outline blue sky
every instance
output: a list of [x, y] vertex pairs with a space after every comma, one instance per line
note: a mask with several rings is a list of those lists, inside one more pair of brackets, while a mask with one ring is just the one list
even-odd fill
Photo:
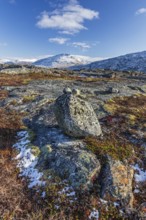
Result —
[[13, 57], [40, 57], [46, 55], [53, 55], [61, 53], [66, 53], [77, 54], [94, 57], [112, 57], [128, 53], [146, 50], [146, 0], [0, 0], [0, 58]]

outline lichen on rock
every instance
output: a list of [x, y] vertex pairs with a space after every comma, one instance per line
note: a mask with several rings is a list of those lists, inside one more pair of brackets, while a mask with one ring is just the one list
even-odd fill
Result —
[[78, 90], [77, 91], [73, 90], [75, 92], [71, 93], [65, 93], [58, 98], [55, 103], [55, 113], [58, 124], [61, 129], [68, 135], [74, 137], [80, 137], [93, 136], [98, 137], [102, 133], [100, 125], [96, 115], [91, 105], [87, 102], [79, 97], [78, 98], [78, 94], [80, 94]]
[[122, 204], [132, 207], [133, 203], [132, 183], [134, 174], [134, 169], [125, 162], [127, 161], [124, 162], [117, 160], [112, 159], [111, 157], [107, 156], [104, 166], [102, 167], [101, 184], [101, 196], [104, 198], [106, 198], [106, 196], [110, 196], [116, 199], [121, 200], [119, 201], [124, 203]]

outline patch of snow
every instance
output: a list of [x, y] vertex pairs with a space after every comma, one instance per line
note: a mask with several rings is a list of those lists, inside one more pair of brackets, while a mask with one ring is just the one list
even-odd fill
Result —
[[46, 197], [46, 192], [42, 192], [42, 193], [41, 197], [44, 198]]
[[99, 218], [99, 213], [97, 209], [96, 211], [95, 207], [92, 212], [90, 214], [89, 219], [93, 219], [98, 220]]
[[57, 210], [61, 207], [59, 205], [55, 205], [55, 207]]
[[138, 189], [134, 189], [134, 193], [140, 193], [140, 190]]
[[115, 202], [113, 203], [115, 207], [118, 207], [119, 205], [119, 203], [117, 202]]
[[75, 196], [75, 192], [74, 191], [72, 192], [65, 194], [68, 196]]
[[71, 197], [75, 196], [76, 193], [74, 192], [72, 187], [67, 187], [69, 186], [65, 187], [58, 193], [61, 194], [66, 194], [66, 196]]
[[100, 200], [103, 204], [107, 204], [108, 202], [108, 201], [101, 199]]
[[20, 176], [28, 177], [29, 181], [28, 187], [31, 188], [37, 186], [43, 186], [45, 185], [45, 181], [42, 181], [43, 173], [39, 172], [36, 168], [37, 162], [38, 162], [38, 158], [32, 153], [30, 148], [29, 147], [30, 142], [29, 139], [29, 135], [27, 131], [22, 131], [17, 133], [18, 141], [17, 143], [12, 146], [19, 151], [19, 152], [15, 159], [18, 160], [18, 164], [17, 166], [20, 170]]
[[141, 169], [137, 163], [133, 168], [134, 168], [134, 170], [138, 173], [135, 173], [135, 178], [136, 182], [142, 182], [146, 181], [146, 171]]

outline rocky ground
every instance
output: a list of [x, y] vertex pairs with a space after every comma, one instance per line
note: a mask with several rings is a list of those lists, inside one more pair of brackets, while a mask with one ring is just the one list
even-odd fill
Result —
[[[41, 70], [37, 69], [36, 73], [32, 70], [25, 75], [16, 73], [11, 74], [1, 71], [0, 80], [0, 109], [1, 113], [0, 128], [1, 132], [0, 139], [1, 148], [8, 147], [12, 144], [16, 152], [17, 165], [23, 178], [27, 180], [27, 184], [31, 194], [37, 195], [42, 206], [38, 211], [43, 213], [41, 219], [59, 219], [60, 215], [64, 219], [146, 219], [146, 144], [146, 79], [145, 75], [136, 75], [132, 76], [128, 73], [116, 72], [113, 76], [113, 72], [101, 70], [92, 71], [81, 71], [51, 70]], [[92, 105], [101, 126], [102, 134], [100, 137], [90, 137], [78, 138], [67, 136], [58, 125], [54, 112], [54, 104], [56, 99], [63, 94], [63, 88], [80, 89], [80, 99]], [[21, 214], [15, 211], [11, 208], [13, 215], [12, 219], [33, 219], [31, 214], [24, 215], [20, 218]], [[0, 206], [2, 219], [6, 219], [6, 210]], [[8, 137], [11, 137], [9, 141], [11, 144], [8, 143]], [[7, 215], [9, 220], [11, 215]]]

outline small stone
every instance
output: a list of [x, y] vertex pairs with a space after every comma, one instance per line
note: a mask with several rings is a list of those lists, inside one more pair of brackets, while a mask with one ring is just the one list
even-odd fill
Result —
[[72, 90], [68, 87], [66, 88], [64, 88], [63, 92], [64, 94], [68, 94], [72, 93]]
[[51, 145], [46, 145], [46, 149], [50, 154], [52, 152], [52, 148]]
[[78, 89], [73, 89], [72, 92], [73, 95], [79, 96], [80, 94], [80, 90]]
[[111, 87], [110, 89], [109, 87], [109, 92], [112, 93], [119, 93], [119, 90], [116, 88]]

